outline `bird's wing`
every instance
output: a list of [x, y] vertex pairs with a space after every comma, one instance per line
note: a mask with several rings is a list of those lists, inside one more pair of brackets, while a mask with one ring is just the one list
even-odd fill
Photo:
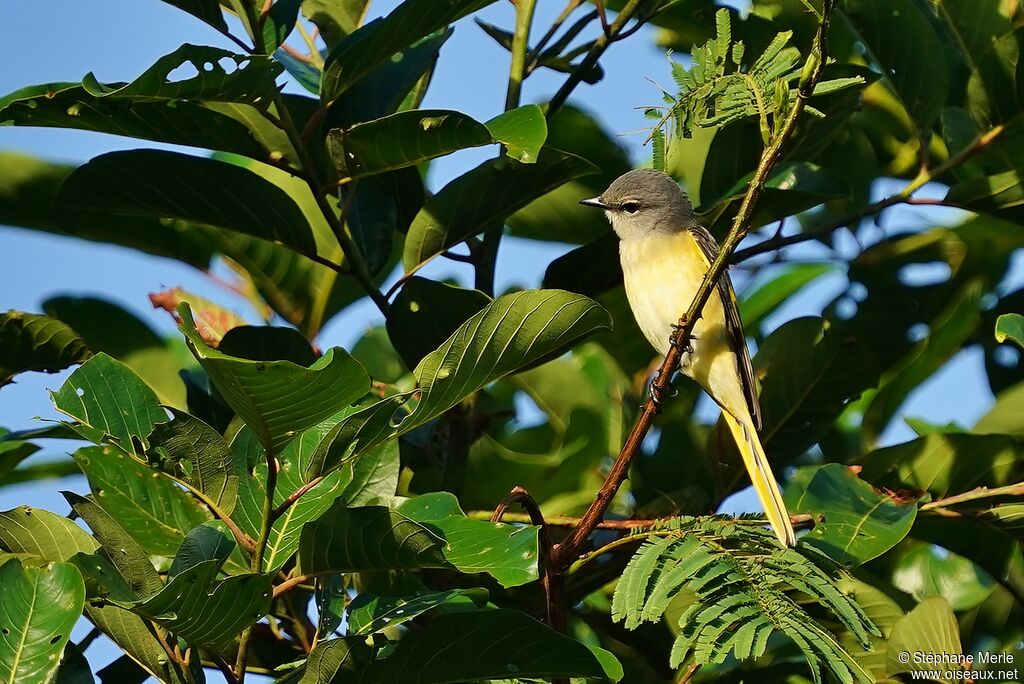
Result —
[[[754, 374], [738, 308], [737, 301], [728, 271], [725, 271], [719, 280], [718, 287], [725, 315], [725, 325], [730, 347], [734, 350], [737, 361], [737, 370], [755, 429], [760, 430], [762, 426], [761, 413], [754, 378]], [[717, 241], [703, 226], [696, 223], [688, 229], [710, 265], [717, 256], [719, 249]]]

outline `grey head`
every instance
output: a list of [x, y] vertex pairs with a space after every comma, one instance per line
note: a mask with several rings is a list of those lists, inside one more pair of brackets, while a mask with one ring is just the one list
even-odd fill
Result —
[[690, 201], [677, 183], [669, 176], [659, 171], [648, 169], [640, 169], [627, 172], [618, 178], [598, 197], [582, 200], [580, 204], [603, 209], [621, 240], [637, 239], [656, 233], [676, 233], [697, 225]]

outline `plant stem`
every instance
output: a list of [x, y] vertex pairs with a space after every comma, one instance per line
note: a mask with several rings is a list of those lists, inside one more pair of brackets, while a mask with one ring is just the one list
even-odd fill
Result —
[[[770, 144], [762, 153], [757, 167], [725, 242], [709, 269], [688, 310], [681, 318], [669, 352], [661, 366], [641, 413], [628, 436], [603, 485], [578, 525], [565, 540], [556, 546], [552, 555], [558, 569], [564, 569], [574, 562], [590, 534], [601, 520], [622, 483], [626, 479], [630, 465], [638, 453], [659, 409], [657, 398], [667, 396], [671, 377], [678, 368], [683, 349], [688, 345], [695, 325], [719, 278], [726, 269], [730, 255], [749, 230], [754, 208], [763, 190], [765, 182], [791, 137], [807, 100], [821, 76], [827, 58], [826, 39], [834, 0], [824, 0], [823, 15], [808, 60], [807, 76], [800, 84], [796, 98], [781, 128]], [[621, 19], [621, 13], [612, 27]]]
[[1015, 484], [994, 488], [981, 486], [966, 492], [930, 502], [921, 506], [922, 511], [946, 508], [963, 503], [1004, 496], [1024, 496], [1024, 481]]
[[[535, 11], [536, 0], [516, 0], [515, 5], [516, 18], [511, 49], [511, 61], [505, 103], [505, 112], [515, 108], [520, 104], [522, 84], [527, 75], [527, 59], [529, 36]], [[482, 246], [475, 256], [475, 288], [490, 296], [494, 296], [494, 284], [497, 260], [504, 224], [502, 221], [483, 236]], [[506, 151], [503, 145], [499, 153], [499, 159]]]
[[[596, 525], [597, 529], [626, 531], [646, 529], [667, 521], [671, 520], [671, 516], [666, 518], [603, 520]], [[560, 527], [575, 528], [581, 523], [582, 518], [570, 516], [549, 516], [544, 519], [544, 524], [550, 527]], [[508, 523], [531, 524], [538, 524], [527, 514], [520, 514], [508, 512], [504, 512], [498, 521]], [[813, 527], [818, 518], [811, 514], [794, 514], [789, 517], [793, 525], [808, 528]], [[490, 511], [468, 511], [467, 516], [474, 519], [483, 520], [492, 520], [494, 513]], [[749, 519], [750, 524], [762, 524], [768, 522], [755, 519]], [[736, 522], [749, 522], [745, 519]]]

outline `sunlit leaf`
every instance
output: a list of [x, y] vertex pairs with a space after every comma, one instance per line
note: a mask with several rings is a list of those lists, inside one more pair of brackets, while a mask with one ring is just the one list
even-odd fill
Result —
[[76, 331], [61, 321], [48, 316], [17, 311], [9, 311], [0, 315], [0, 387], [10, 383], [16, 374], [28, 371], [58, 372], [71, 365], [83, 362], [92, 356], [92, 352]]

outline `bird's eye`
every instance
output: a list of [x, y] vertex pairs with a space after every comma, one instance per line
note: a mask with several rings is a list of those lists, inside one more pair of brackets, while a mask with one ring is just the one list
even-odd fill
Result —
[[626, 202], [621, 205], [621, 209], [626, 212], [630, 214], [636, 213], [639, 209], [639, 203], [635, 202]]

